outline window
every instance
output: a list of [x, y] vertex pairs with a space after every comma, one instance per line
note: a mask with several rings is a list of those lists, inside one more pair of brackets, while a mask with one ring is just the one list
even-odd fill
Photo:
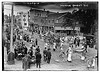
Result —
[[50, 19], [49, 22], [50, 24]]
[[27, 25], [27, 23], [24, 23], [24, 25]]
[[45, 20], [41, 19], [41, 23], [44, 23], [44, 21]]
[[54, 20], [51, 21], [54, 23]]
[[24, 21], [26, 21], [25, 17], [23, 20]]
[[26, 17], [26, 15], [23, 15], [23, 17]]
[[41, 12], [40, 15], [41, 17]]
[[18, 19], [18, 21], [21, 21], [21, 19]]
[[39, 13], [36, 15], [39, 16]]

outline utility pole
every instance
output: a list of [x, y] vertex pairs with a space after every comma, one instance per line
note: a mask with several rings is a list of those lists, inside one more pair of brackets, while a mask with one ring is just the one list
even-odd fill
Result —
[[8, 64], [11, 64], [9, 65], [14, 64], [15, 64], [15, 59], [14, 61], [15, 57], [13, 45], [13, 27], [14, 23], [13, 18], [13, 3], [10, 5], [12, 6], [11, 13], [11, 28], [10, 41], [10, 52], [8, 54], [8, 62], [7, 60]]
[[13, 18], [13, 5], [12, 3], [11, 15], [11, 29], [10, 42], [10, 51], [13, 52], [14, 52], [13, 43], [13, 23], [14, 25]]
[[2, 70], [4, 70], [4, 58], [3, 60], [4, 56], [4, 37], [3, 39], [4, 35], [3, 37], [4, 31], [4, 3], [2, 1], [2, 58], [3, 56], [2, 61]]

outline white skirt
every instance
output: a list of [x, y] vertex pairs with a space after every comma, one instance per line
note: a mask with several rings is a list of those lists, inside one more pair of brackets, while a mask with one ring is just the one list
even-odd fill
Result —
[[94, 67], [95, 65], [95, 60], [94, 58], [92, 65], [90, 66]]
[[85, 60], [85, 57], [83, 56], [81, 56], [81, 60]]
[[66, 60], [71, 61], [72, 61], [72, 57], [71, 59], [72, 54], [70, 52], [68, 55], [68, 59]]

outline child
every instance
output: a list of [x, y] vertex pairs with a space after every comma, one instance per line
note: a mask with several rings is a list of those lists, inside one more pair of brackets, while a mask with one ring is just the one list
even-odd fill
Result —
[[62, 47], [61, 46], [61, 51], [59, 55], [59, 57], [64, 57], [65, 53]]
[[88, 65], [87, 68], [89, 69], [90, 68], [94, 68], [95, 66], [96, 61], [95, 57], [92, 57], [91, 59], [87, 61]]

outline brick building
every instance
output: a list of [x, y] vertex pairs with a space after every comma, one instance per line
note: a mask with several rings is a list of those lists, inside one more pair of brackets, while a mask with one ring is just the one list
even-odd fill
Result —
[[[66, 27], [62, 27], [62, 25], [64, 22], [64, 17], [67, 13], [68, 12], [64, 13], [58, 13], [60, 12], [54, 13], [55, 12], [46, 11], [44, 8], [44, 10], [30, 9], [30, 13], [29, 11], [30, 17], [30, 21], [32, 25], [33, 23], [33, 26], [38, 26], [38, 29], [42, 30], [39, 32], [43, 32], [41, 33], [45, 32], [44, 33], [48, 31], [51, 31], [57, 33], [57, 32], [61, 32], [66, 33], [70, 35], [70, 34], [73, 29], [70, 27], [69, 26], [65, 28]], [[76, 33], [77, 32], [80, 32], [80, 26], [77, 25], [75, 28]]]

